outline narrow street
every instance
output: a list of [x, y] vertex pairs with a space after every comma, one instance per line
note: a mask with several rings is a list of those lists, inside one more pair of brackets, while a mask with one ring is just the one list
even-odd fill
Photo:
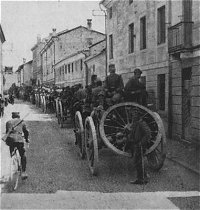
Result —
[[[1, 208], [17, 208], [25, 208], [31, 203], [30, 199], [39, 196], [37, 206], [32, 199], [32, 206], [36, 208], [51, 208], [51, 201], [44, 204], [41, 199], [43, 207], [41, 207], [39, 195], [47, 196], [52, 202], [51, 196], [58, 195], [58, 197], [54, 203], [55, 208], [58, 208], [55, 202], [66, 196], [66, 200], [78, 195], [77, 202], [81, 204], [72, 205], [73, 202], [63, 203], [59, 208], [108, 208], [109, 199], [111, 195], [115, 197], [117, 192], [116, 202], [112, 202], [111, 208], [154, 208], [152, 207], [171, 209], [177, 207], [183, 209], [198, 209], [198, 205], [199, 177], [190, 171], [170, 161], [166, 160], [165, 165], [158, 174], [149, 170], [150, 182], [145, 186], [131, 185], [128, 181], [134, 180], [136, 175], [132, 164], [132, 160], [121, 156], [117, 156], [107, 149], [103, 149], [99, 151], [99, 172], [98, 176], [91, 176], [86, 160], [81, 160], [78, 154], [78, 149], [74, 143], [75, 139], [72, 127], [68, 124], [64, 129], [59, 128], [55, 115], [45, 114], [30, 103], [20, 103], [7, 106], [6, 119], [12, 110], [21, 111], [21, 117], [25, 116], [27, 112], [30, 113], [26, 119], [27, 124], [30, 131], [31, 144], [27, 152], [27, 160], [28, 158], [27, 171], [29, 175], [27, 180], [22, 182], [15, 192], [2, 194], [1, 203]], [[90, 199], [90, 195], [102, 198], [102, 204], [97, 204], [92, 205]], [[7, 202], [8, 197], [10, 200], [20, 199], [23, 203]], [[134, 195], [138, 202], [134, 203], [130, 203], [130, 199], [134, 200]], [[86, 191], [95, 193], [86, 195]], [[87, 204], [82, 205], [82, 198]], [[2, 164], [5, 157], [2, 157]], [[155, 200], [150, 202], [151, 198]], [[6, 188], [2, 190], [6, 192]], [[106, 194], [107, 198], [103, 198]]]

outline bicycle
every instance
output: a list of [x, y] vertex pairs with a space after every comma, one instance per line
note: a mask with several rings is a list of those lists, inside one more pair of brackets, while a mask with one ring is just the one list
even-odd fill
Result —
[[[20, 178], [22, 179], [21, 176], [22, 173], [21, 158], [18, 150], [17, 147], [15, 147], [11, 155], [10, 170], [10, 187], [12, 191], [15, 191], [17, 188], [19, 184]], [[29, 144], [28, 143], [24, 143], [25, 148], [26, 150], [29, 146]]]
[[21, 159], [18, 149], [15, 147], [11, 155], [10, 172], [10, 184], [11, 190], [14, 190], [14, 192], [17, 188], [19, 183], [19, 179], [21, 175], [22, 172]]

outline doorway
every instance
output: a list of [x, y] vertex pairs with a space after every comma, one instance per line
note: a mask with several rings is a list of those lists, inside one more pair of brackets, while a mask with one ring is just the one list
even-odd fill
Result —
[[191, 68], [186, 68], [182, 69], [182, 138], [186, 140], [191, 140], [191, 104], [191, 100], [192, 80], [191, 82], [192, 74], [192, 68], [190, 67]]

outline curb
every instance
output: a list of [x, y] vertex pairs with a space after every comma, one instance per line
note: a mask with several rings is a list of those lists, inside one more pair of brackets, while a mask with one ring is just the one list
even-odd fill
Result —
[[173, 159], [174, 158], [167, 157], [167, 159], [180, 165], [187, 169], [188, 169], [193, 172], [197, 174], [198, 175], [200, 175], [200, 171], [193, 168], [189, 166], [190, 165], [182, 161]]

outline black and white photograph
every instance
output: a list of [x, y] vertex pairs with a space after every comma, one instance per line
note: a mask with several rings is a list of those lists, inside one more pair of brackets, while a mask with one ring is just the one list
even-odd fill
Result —
[[200, 210], [200, 0], [194, 0], [42, 0], [0, 0], [0, 126], [0, 209], [43, 209], [122, 209], [145, 210], [158, 209], [167, 210]]

